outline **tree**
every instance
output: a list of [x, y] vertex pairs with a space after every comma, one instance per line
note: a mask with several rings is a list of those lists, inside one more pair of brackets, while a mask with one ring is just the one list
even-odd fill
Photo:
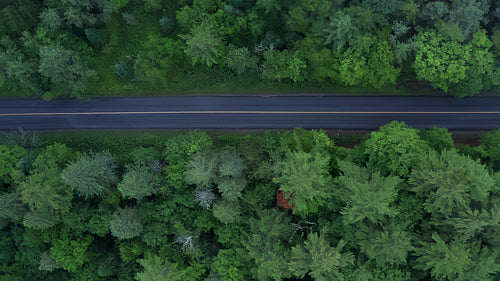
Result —
[[0, 195], [0, 219], [8, 219], [17, 220], [23, 217], [24, 210], [24, 206], [22, 202], [19, 194], [13, 193], [6, 193]]
[[24, 217], [23, 222], [24, 226], [37, 230], [46, 229], [55, 226], [58, 222], [59, 218], [57, 214], [56, 214], [54, 210], [47, 207], [41, 207], [26, 213]]
[[459, 235], [465, 239], [475, 238], [476, 235], [482, 233], [496, 233], [495, 229], [500, 225], [500, 209], [497, 205], [493, 205], [493, 206], [489, 211], [488, 209], [474, 210], [468, 209], [464, 211], [459, 211], [457, 217], [450, 218], [450, 223], [455, 229]]
[[85, 234], [87, 235], [76, 236], [67, 229], [62, 229], [52, 241], [52, 245], [50, 249], [50, 255], [55, 260], [57, 265], [70, 272], [74, 273], [80, 270], [84, 264], [90, 261], [91, 255], [88, 249], [94, 239], [91, 235]]
[[218, 59], [222, 54], [222, 49], [223, 43], [221, 39], [217, 36], [215, 28], [211, 24], [206, 22], [201, 23], [192, 27], [190, 33], [185, 35], [181, 35], [180, 37], [185, 40], [186, 46], [185, 52], [191, 59], [193, 64], [199, 63], [204, 64], [210, 67], [211, 66], [218, 63]]
[[479, 243], [469, 244], [457, 237], [453, 237], [453, 240], [446, 242], [437, 234], [433, 232], [432, 236], [433, 242], [422, 242], [420, 247], [415, 250], [418, 257], [415, 268], [419, 269], [430, 270], [432, 276], [436, 278], [461, 281], [470, 280], [491, 280], [491, 275], [499, 271], [500, 267], [494, 260], [498, 256], [498, 252], [492, 252], [486, 247], [480, 248]]
[[295, 204], [293, 212], [302, 216], [317, 212], [320, 206], [324, 205], [326, 201], [331, 195], [330, 189], [332, 185], [331, 177], [328, 172], [329, 157], [316, 152], [314, 153], [309, 153], [301, 151], [289, 152], [284, 160], [278, 163], [276, 167], [276, 172], [279, 176], [272, 180], [279, 185], [281, 190], [285, 193], [285, 197], [290, 199], [290, 204]]
[[272, 12], [276, 12], [274, 11], [280, 12], [281, 10], [281, 4], [279, 0], [257, 0], [256, 5], [257, 8], [264, 9], [266, 15]]
[[452, 8], [450, 12], [450, 19], [458, 23], [462, 31], [465, 38], [469, 38], [472, 34], [478, 30], [480, 26], [480, 22], [487, 23], [487, 17], [485, 17], [489, 10], [489, 5], [486, 1], [464, 0], [453, 0], [452, 3]]
[[73, 25], [78, 28], [84, 28], [84, 27], [96, 25], [100, 23], [107, 23], [111, 18], [111, 14], [113, 10], [111, 3], [106, 0], [63, 0], [57, 7], [64, 9], [63, 14], [65, 22], [69, 25]]
[[336, 178], [343, 189], [340, 191], [341, 197], [348, 205], [341, 210], [345, 222], [352, 224], [362, 221], [366, 219], [372, 223], [379, 223], [387, 216], [392, 217], [397, 213], [391, 205], [394, 201], [397, 194], [397, 186], [403, 181], [398, 177], [394, 176], [382, 177], [379, 171], [371, 172], [366, 168], [361, 168], [349, 162], [341, 161], [338, 164], [343, 175]]
[[251, 277], [250, 269], [249, 268], [253, 265], [245, 250], [245, 249], [232, 247], [228, 249], [220, 249], [212, 262], [211, 267], [212, 273], [203, 281], [214, 281], [225, 280], [230, 281], [245, 280], [249, 280]]
[[294, 82], [303, 81], [304, 79], [304, 70], [306, 65], [303, 59], [301, 59], [301, 55], [299, 51], [292, 53], [286, 49], [281, 51], [274, 49], [270, 49], [264, 52], [264, 57], [265, 61], [264, 66], [264, 70], [262, 74], [263, 78], [270, 80], [279, 80], [287, 78]]
[[194, 155], [191, 160], [187, 163], [186, 170], [186, 182], [190, 184], [194, 184], [198, 186], [205, 187], [209, 186], [213, 180], [216, 170], [217, 162], [217, 158], [213, 155], [207, 152], [199, 152]]
[[336, 247], [332, 247], [326, 240], [324, 236], [317, 233], [309, 233], [304, 245], [294, 246], [291, 252], [292, 260], [289, 265], [290, 269], [295, 276], [302, 279], [307, 274], [318, 281], [335, 280], [343, 280], [343, 275], [340, 269], [354, 263], [354, 255], [349, 252], [341, 253], [346, 243], [342, 239], [338, 242]]
[[486, 30], [482, 29], [473, 34], [472, 39], [467, 45], [471, 47], [471, 57], [466, 70], [466, 77], [458, 83], [452, 86], [452, 90], [457, 97], [470, 96], [479, 93], [482, 89], [486, 90], [496, 86], [500, 85], [500, 74], [495, 69], [495, 56], [490, 50], [493, 44], [487, 37]]
[[182, 271], [177, 270], [177, 265], [172, 263], [168, 262], [166, 258], [157, 255], [149, 254], [142, 259], [136, 260], [144, 269], [136, 275], [135, 279], [139, 281], [170, 281], [181, 280], [182, 275]]
[[222, 177], [236, 178], [242, 175], [243, 171], [245, 170], [246, 166], [242, 158], [237, 154], [227, 149], [224, 149], [219, 153], [218, 158], [218, 164], [217, 171], [219, 176]]
[[[73, 193], [64, 184], [61, 178], [61, 172], [64, 166], [73, 156], [71, 152], [65, 145], [56, 143], [46, 147], [44, 151], [37, 156], [32, 165], [29, 176], [20, 175], [18, 189], [21, 194], [23, 202], [27, 204], [32, 211], [40, 210], [42, 217], [49, 216], [48, 214], [67, 213], [71, 206], [71, 202], [73, 198]], [[32, 214], [38, 214], [36, 211]]]
[[113, 215], [112, 219], [110, 222], [110, 228], [112, 235], [116, 237], [120, 240], [128, 239], [133, 238], [141, 234], [143, 230], [143, 226], [138, 210], [131, 208], [126, 207], [121, 209], [117, 209]]
[[348, 48], [341, 56], [340, 60], [339, 71], [339, 77], [343, 84], [347, 86], [367, 86], [367, 82], [366, 78], [369, 74], [369, 70], [367, 66], [367, 60], [365, 56], [358, 50], [354, 48]]
[[303, 58], [306, 64], [305, 72], [307, 73], [308, 80], [312, 80], [320, 82], [324, 82], [326, 80], [334, 80], [337, 76], [338, 62], [337, 55], [333, 53], [330, 49], [324, 47], [323, 40], [319, 37], [309, 36], [297, 42], [298, 47]]
[[132, 64], [128, 61], [124, 61], [122, 59], [119, 63], [114, 65], [115, 70], [114, 73], [124, 80], [128, 80], [133, 78], [134, 76], [134, 68]]
[[109, 39], [109, 35], [107, 31], [108, 30], [103, 29], [91, 28], [86, 28], [84, 31], [85, 35], [91, 46], [95, 48], [100, 50], [101, 49], [108, 43]]
[[67, 185], [81, 196], [85, 197], [87, 199], [94, 196], [104, 194], [111, 185], [116, 182], [115, 165], [113, 161], [113, 157], [107, 151], [102, 153], [97, 153], [93, 155], [85, 154], [79, 157], [76, 161], [68, 163], [70, 164], [64, 170], [62, 174], [62, 178]]
[[372, 164], [383, 173], [391, 173], [398, 176], [407, 176], [413, 166], [417, 165], [428, 149], [428, 145], [419, 137], [416, 129], [410, 128], [403, 122], [394, 121], [381, 127], [377, 131], [370, 133], [369, 138], [363, 143], [365, 155], [368, 155], [369, 161]]
[[324, 29], [325, 44], [332, 44], [334, 49], [339, 51], [351, 41], [353, 37], [356, 30], [355, 26], [352, 21], [351, 16], [347, 13], [338, 11], [335, 15], [330, 22], [329, 27]]
[[163, 16], [159, 21], [160, 29], [161, 27], [162, 34], [168, 35], [172, 32], [173, 32], [176, 26], [175, 20], [167, 16]]
[[5, 145], [0, 145], [0, 183], [11, 183], [11, 178], [10, 174], [11, 174], [13, 169], [24, 155], [27, 153], [26, 150], [21, 147], [16, 146], [12, 147]]
[[419, 42], [419, 46], [413, 66], [417, 74], [417, 78], [430, 82], [435, 87], [442, 89], [446, 92], [454, 84], [458, 83], [466, 78], [466, 73], [467, 65], [471, 58], [471, 47], [468, 45], [463, 45], [458, 42], [446, 40], [442, 35], [438, 34], [434, 31], [419, 32], [415, 39]]
[[217, 186], [218, 189], [224, 199], [231, 201], [237, 201], [239, 197], [240, 199], [242, 196], [242, 192], [246, 185], [246, 180], [242, 177], [238, 177], [236, 178], [232, 178], [224, 179], [220, 180], [220, 182]]
[[40, 258], [40, 264], [39, 269], [42, 270], [50, 271], [51, 272], [57, 269], [61, 268], [51, 256], [50, 251], [47, 251], [43, 252]]
[[229, 69], [235, 72], [239, 75], [247, 72], [256, 71], [257, 69], [258, 58], [255, 56], [253, 56], [247, 48], [238, 48], [234, 47], [228, 51], [226, 62]]
[[49, 30], [58, 30], [61, 26], [63, 22], [63, 19], [55, 8], [49, 8], [42, 11], [39, 16], [40, 20], [40, 26], [47, 28]]
[[72, 96], [81, 99], [86, 94], [91, 83], [96, 77], [96, 72], [88, 68], [75, 53], [59, 45], [52, 44], [52, 45], [41, 47], [39, 52], [40, 60], [39, 71], [41, 75], [50, 81], [51, 85], [51, 89], [50, 94], [44, 95], [48, 98], [51, 98], [55, 96], [68, 93]]
[[199, 187], [195, 189], [194, 194], [195, 199], [194, 200], [202, 207], [206, 208], [207, 210], [210, 209], [215, 198], [215, 195], [211, 189], [212, 188], [206, 187]]
[[486, 169], [486, 167], [478, 162], [460, 154], [455, 150], [443, 150], [440, 155], [434, 151], [430, 151], [426, 156], [421, 159], [419, 164], [415, 166], [410, 175], [409, 183], [412, 185], [412, 191], [416, 192], [418, 196], [424, 197], [426, 200], [424, 206], [425, 210], [430, 213], [448, 216], [455, 212], [468, 210], [472, 201], [480, 202], [484, 203], [487, 199], [494, 184], [493, 179]]
[[123, 198], [131, 198], [141, 200], [145, 197], [155, 194], [159, 188], [160, 182], [158, 175], [148, 167], [144, 166], [131, 166], [123, 176], [122, 182], [118, 185], [118, 189], [122, 194]]
[[480, 145], [475, 148], [480, 153], [482, 158], [491, 161], [494, 166], [496, 170], [500, 169], [500, 129], [488, 132], [484, 132], [480, 134], [479, 141]]
[[226, 199], [222, 199], [214, 204], [213, 209], [213, 215], [220, 221], [226, 224], [231, 223], [233, 223], [239, 219], [241, 212], [240, 207], [238, 203], [234, 201], [230, 201]]
[[370, 259], [375, 260], [377, 266], [382, 267], [389, 265], [400, 265], [405, 264], [409, 252], [413, 251], [412, 238], [411, 234], [404, 230], [402, 226], [392, 223], [381, 228], [383, 229], [374, 229], [370, 227], [361, 227], [362, 230], [355, 235], [358, 237], [361, 252], [367, 255]]
[[289, 269], [289, 247], [285, 246], [285, 241], [290, 239], [292, 233], [292, 229], [290, 221], [290, 217], [276, 209], [267, 209], [257, 211], [257, 218], [251, 218], [249, 222], [251, 229], [248, 239], [244, 244], [248, 252], [248, 256], [255, 261], [256, 266], [253, 271], [254, 278], [258, 280], [282, 280], [285, 278], [290, 278], [292, 274]]
[[165, 144], [165, 149], [163, 154], [167, 163], [164, 169], [164, 174], [169, 175], [166, 179], [168, 185], [177, 189], [182, 189], [187, 185], [186, 180], [186, 167], [189, 160], [197, 152], [210, 148], [213, 144], [211, 139], [206, 132], [196, 130], [192, 130], [185, 134], [180, 135], [168, 139]]
[[376, 88], [381, 88], [387, 86], [391, 86], [395, 85], [400, 73], [400, 69], [394, 66], [394, 54], [386, 40], [382, 40], [384, 41], [379, 41], [370, 49], [370, 53], [367, 58], [368, 76], [367, 78], [370, 85]]
[[447, 128], [434, 127], [426, 130], [422, 129], [417, 132], [420, 138], [427, 142], [429, 146], [433, 149], [438, 152], [445, 150], [449, 150], [454, 148], [454, 142], [452, 138], [452, 134], [448, 132]]

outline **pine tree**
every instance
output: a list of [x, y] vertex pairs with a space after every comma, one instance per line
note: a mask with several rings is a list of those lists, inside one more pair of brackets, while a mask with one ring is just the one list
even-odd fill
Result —
[[112, 155], [106, 152], [105, 152], [92, 155], [85, 154], [76, 160], [78, 161], [71, 162], [62, 173], [62, 178], [69, 187], [77, 192], [81, 196], [85, 197], [87, 199], [94, 196], [104, 194], [110, 186], [112, 184], [116, 181], [115, 166]]
[[338, 280], [343, 280], [343, 276], [341, 269], [353, 263], [355, 258], [351, 252], [343, 252], [343, 248], [346, 243], [342, 240], [339, 241], [335, 247], [333, 247], [326, 241], [324, 236], [317, 233], [310, 233], [303, 245], [293, 247], [291, 255], [292, 259], [289, 266], [294, 275], [302, 279], [306, 274], [311, 276], [315, 280], [319, 281]]
[[135, 276], [136, 280], [141, 281], [172, 281], [181, 280], [182, 275], [181, 271], [177, 270], [177, 265], [169, 262], [168, 263], [167, 259], [159, 256], [158, 255], [146, 254], [144, 258], [137, 260], [137, 261], [144, 269]]
[[138, 210], [131, 208], [126, 207], [122, 209], [117, 209], [113, 215], [112, 219], [110, 222], [110, 228], [112, 235], [116, 237], [120, 240], [128, 239], [133, 238], [139, 235], [143, 230], [143, 226]]
[[210, 185], [213, 180], [216, 171], [217, 159], [211, 154], [204, 152], [199, 152], [194, 155], [191, 160], [187, 163], [186, 170], [186, 182], [190, 184], [194, 184], [198, 186], [206, 187]]
[[339, 193], [341, 198], [346, 202], [347, 206], [342, 209], [343, 218], [346, 223], [353, 224], [367, 219], [370, 223], [378, 223], [388, 216], [391, 217], [397, 213], [391, 205], [395, 199], [397, 192], [396, 187], [403, 181], [395, 176], [382, 177], [379, 171], [371, 172], [366, 168], [359, 167], [350, 162], [340, 161], [338, 165], [343, 175], [336, 178], [340, 185], [343, 189]]
[[131, 198], [141, 200], [145, 197], [155, 194], [157, 192], [160, 185], [160, 180], [158, 176], [151, 168], [144, 166], [131, 166], [123, 176], [122, 182], [118, 185], [118, 189], [122, 194], [123, 198]]
[[286, 198], [290, 198], [291, 204], [296, 204], [292, 212], [305, 216], [310, 213], [314, 213], [318, 211], [319, 207], [325, 204], [327, 199], [331, 196], [332, 181], [328, 171], [329, 167], [329, 157], [316, 152], [310, 153], [299, 151], [294, 152], [289, 152], [285, 160], [277, 164], [275, 171], [281, 175], [272, 181], [280, 185], [280, 189], [284, 192]]
[[465, 156], [460, 154], [455, 150], [445, 150], [440, 154], [434, 151], [430, 151], [413, 170], [410, 176], [409, 182], [412, 186], [412, 191], [416, 192], [418, 196], [424, 197], [426, 201], [424, 206], [426, 211], [435, 214], [440, 214], [448, 216], [455, 212], [468, 210], [472, 200], [485, 203], [494, 184], [494, 181], [484, 165]]

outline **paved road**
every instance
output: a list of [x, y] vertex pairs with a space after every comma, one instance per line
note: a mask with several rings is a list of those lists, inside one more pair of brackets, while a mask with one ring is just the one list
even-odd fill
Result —
[[393, 120], [405, 121], [409, 125], [419, 128], [446, 127], [452, 130], [488, 130], [500, 127], [500, 97], [473, 97], [460, 100], [449, 97], [439, 97], [421, 96], [417, 97], [401, 96], [366, 97], [322, 96], [185, 96], [181, 96], [158, 97], [97, 98], [89, 102], [80, 103], [74, 100], [66, 99], [50, 101], [34, 100], [0, 100], [0, 130], [20, 128], [43, 130], [66, 129], [188, 129], [281, 129], [298, 127], [332, 129], [375, 129]]

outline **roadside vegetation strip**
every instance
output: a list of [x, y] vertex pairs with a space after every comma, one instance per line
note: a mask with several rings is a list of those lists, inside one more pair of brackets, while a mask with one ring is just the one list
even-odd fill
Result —
[[500, 114], [500, 111], [426, 111], [152, 111], [150, 112], [146, 111], [140, 112], [61, 112], [17, 113], [0, 113], [0, 116], [33, 116], [56, 115], [120, 115], [143, 114]]

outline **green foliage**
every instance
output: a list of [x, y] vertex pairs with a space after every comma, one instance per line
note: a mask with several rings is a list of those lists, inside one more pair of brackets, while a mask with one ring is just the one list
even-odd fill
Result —
[[280, 186], [280, 190], [284, 192], [286, 198], [290, 198], [290, 204], [295, 204], [293, 212], [302, 216], [307, 216], [308, 214], [317, 212], [319, 208], [325, 204], [327, 199], [331, 196], [331, 190], [332, 184], [331, 177], [328, 172], [329, 157], [318, 153], [309, 153], [301, 151], [289, 152], [284, 160], [278, 163], [276, 167], [276, 172], [280, 175], [272, 180]]
[[176, 265], [168, 262], [166, 258], [156, 255], [149, 254], [151, 255], [147, 255], [142, 259], [136, 260], [144, 269], [135, 276], [135, 279], [139, 281], [170, 281], [181, 280], [182, 272], [176, 269]]
[[232, 248], [228, 249], [223, 249], [219, 250], [211, 266], [214, 273], [210, 274], [205, 281], [218, 280], [231, 281], [244, 280], [248, 280], [250, 277], [250, 273], [248, 268], [249, 264], [248, 258], [244, 250], [240, 248]]
[[92, 28], [88, 28], [84, 30], [87, 39], [93, 47], [97, 49], [101, 49], [108, 43], [109, 39], [109, 35], [106, 30], [102, 29]]
[[200, 152], [195, 154], [191, 160], [187, 163], [186, 172], [186, 182], [190, 184], [194, 184], [199, 186], [206, 187], [210, 185], [215, 175], [215, 171], [217, 163], [217, 160], [214, 155], [208, 153]]
[[133, 238], [141, 234], [143, 230], [143, 226], [138, 210], [136, 209], [126, 207], [124, 208], [116, 210], [110, 222], [110, 228], [112, 235], [121, 240]]
[[11, 179], [10, 175], [13, 169], [24, 155], [26, 154], [26, 150], [21, 147], [15, 146], [11, 147], [4, 145], [0, 145], [0, 183], [10, 183]]
[[44, 208], [38, 208], [31, 211], [25, 214], [23, 222], [24, 226], [34, 229], [38, 230], [42, 229], [46, 229], [52, 227], [58, 223], [58, 218], [54, 211], [46, 207]]
[[463, 36], [467, 39], [469, 37], [480, 28], [480, 21], [487, 22], [487, 19], [483, 16], [489, 11], [489, 5], [484, 1], [462, 0], [453, 0], [452, 3], [452, 8], [450, 12], [450, 19], [458, 23], [463, 32]]
[[304, 81], [304, 75], [303, 73], [306, 65], [301, 56], [299, 51], [292, 53], [287, 50], [280, 51], [271, 49], [264, 52], [264, 57], [265, 61], [264, 66], [264, 70], [262, 74], [263, 78], [273, 81], [274, 80], [289, 79], [294, 82]]
[[228, 68], [233, 71], [240, 75], [244, 73], [252, 71], [256, 71], [257, 69], [258, 58], [252, 55], [247, 48], [233, 48], [228, 51], [226, 63]]
[[70, 162], [62, 174], [62, 178], [67, 185], [81, 196], [86, 198], [104, 194], [113, 183], [116, 182], [115, 165], [113, 161], [113, 157], [108, 153], [104, 152], [105, 153], [98, 153], [91, 155], [86, 154], [81, 156], [74, 162]]
[[384, 177], [380, 175], [380, 172], [371, 172], [366, 168], [359, 167], [349, 162], [341, 161], [338, 164], [343, 175], [336, 178], [343, 190], [339, 191], [340, 197], [348, 204], [341, 211], [344, 217], [344, 221], [349, 224], [353, 224], [367, 219], [370, 223], [380, 223], [386, 216], [393, 217], [397, 212], [391, 206], [397, 194], [397, 186], [403, 181], [397, 177], [393, 176]]
[[258, 280], [281, 280], [292, 277], [288, 266], [289, 260], [289, 248], [285, 246], [284, 241], [290, 238], [292, 231], [289, 217], [275, 209], [262, 210], [257, 212], [258, 218], [250, 220], [251, 232], [248, 239], [244, 244], [247, 249], [249, 257], [255, 261], [256, 268], [253, 269], [254, 278]]
[[418, 136], [416, 129], [409, 128], [404, 122], [394, 121], [383, 126], [377, 131], [370, 133], [369, 137], [364, 143], [364, 152], [368, 155], [370, 163], [374, 165], [378, 169], [384, 173], [388, 172], [398, 176], [407, 176], [413, 166], [417, 165], [428, 149], [428, 145]]
[[309, 36], [297, 42], [300, 53], [305, 61], [306, 65], [305, 71], [308, 78], [314, 81], [323, 82], [334, 79], [338, 75], [336, 70], [338, 63], [336, 59], [336, 55], [332, 54], [331, 50], [324, 47], [322, 38], [316, 37], [309, 37]]
[[265, 10], [266, 15], [272, 12], [277, 12], [281, 11], [281, 4], [279, 0], [257, 0], [256, 5], [256, 7]]
[[24, 207], [20, 198], [19, 194], [13, 193], [6, 193], [0, 195], [0, 219], [6, 219], [8, 218], [14, 220], [19, 220], [23, 215], [24, 211]]
[[296, 246], [292, 248], [292, 260], [290, 263], [290, 269], [296, 277], [302, 278], [307, 274], [316, 280], [320, 281], [333, 280], [342, 280], [343, 276], [341, 269], [353, 263], [354, 257], [352, 253], [348, 252], [342, 253], [345, 242], [341, 240], [338, 242], [336, 247], [333, 247], [326, 241], [324, 236], [317, 233], [310, 233], [307, 238], [303, 246]]
[[413, 186], [412, 190], [426, 199], [424, 207], [427, 212], [449, 216], [453, 213], [459, 211], [465, 211], [469, 209], [472, 201], [483, 202], [487, 199], [494, 184], [493, 179], [486, 169], [486, 167], [478, 162], [460, 154], [455, 150], [443, 150], [440, 155], [436, 151], [431, 151], [424, 157], [420, 159], [420, 163], [415, 166], [410, 176], [409, 183]]
[[222, 54], [222, 48], [223, 44], [221, 39], [218, 36], [214, 27], [208, 23], [204, 22], [200, 24], [192, 27], [189, 34], [179, 36], [185, 40], [186, 45], [185, 52], [191, 60], [193, 64], [200, 63], [203, 65], [211, 66], [218, 63], [218, 59]]
[[220, 221], [225, 224], [232, 223], [236, 222], [239, 218], [241, 213], [240, 207], [238, 203], [234, 201], [226, 200], [228, 199], [223, 199], [223, 200], [216, 202], [213, 207], [213, 215]]
[[496, 252], [491, 252], [488, 248], [484, 247], [480, 250], [479, 242], [471, 245], [463, 241], [459, 238], [455, 237], [449, 242], [444, 241], [438, 234], [434, 233], [432, 235], [433, 242], [425, 242], [421, 243], [421, 247], [416, 249], [416, 255], [418, 256], [416, 268], [430, 270], [432, 276], [439, 279], [468, 280], [491, 280], [492, 275], [500, 270], [500, 266], [495, 262], [495, 258], [499, 254]]
[[344, 12], [337, 12], [330, 22], [329, 27], [324, 29], [325, 34], [326, 44], [333, 44], [333, 48], [339, 51], [352, 40], [355, 31], [355, 27], [349, 14]]
[[447, 128], [432, 127], [434, 128], [426, 130], [422, 129], [417, 132], [420, 138], [427, 142], [431, 148], [438, 152], [445, 150], [451, 150], [454, 146], [454, 142], [452, 138], [452, 134], [448, 132]]
[[147, 36], [147, 40], [141, 41], [141, 48], [137, 55], [137, 58], [134, 65], [135, 74], [139, 79], [147, 81], [152, 87], [164, 87], [177, 81], [183, 72], [178, 69], [183, 67], [185, 58], [180, 42], [170, 38], [164, 38], [158, 35], [152, 34]]
[[492, 45], [483, 30], [474, 34], [472, 41], [466, 44], [462, 44], [458, 42], [446, 40], [443, 36], [432, 31], [426, 31], [418, 34], [416, 38], [419, 42], [419, 46], [413, 66], [415, 68], [418, 78], [428, 81], [434, 86], [442, 89], [446, 92], [451, 88], [453, 94], [459, 97], [476, 94], [481, 90], [490, 88], [494, 83], [487, 80], [492, 78], [486, 74], [493, 75], [493, 56], [489, 51]]
[[43, 252], [40, 258], [40, 264], [39, 269], [42, 270], [50, 271], [51, 272], [57, 269], [61, 268], [61, 266], [57, 265], [56, 261], [51, 257], [50, 251], [46, 251], [44, 252]]
[[145, 166], [131, 166], [123, 176], [122, 182], [118, 185], [118, 189], [122, 194], [123, 198], [131, 198], [139, 200], [142, 200], [144, 197], [152, 195], [156, 193], [158, 189], [160, 184], [159, 175], [150, 168]]
[[124, 80], [128, 80], [133, 78], [134, 76], [134, 68], [132, 64], [128, 61], [124, 61], [122, 59], [119, 63], [114, 65], [115, 70], [114, 73]]
[[51, 248], [50, 249], [50, 256], [55, 260], [56, 264], [60, 266], [64, 269], [70, 272], [76, 272], [81, 269], [82, 265], [90, 260], [90, 256], [87, 250], [90, 245], [94, 239], [91, 235], [86, 235], [78, 237], [73, 237], [69, 232], [62, 231], [61, 235], [54, 240]]
[[174, 19], [171, 18], [167, 16], [163, 16], [159, 21], [159, 23], [162, 33], [167, 35], [174, 31], [174, 30], [176, 26]]
[[89, 90], [90, 83], [96, 78], [96, 72], [88, 68], [81, 60], [78, 55], [71, 51], [66, 49], [62, 46], [53, 44], [48, 46], [41, 47], [39, 52], [40, 60], [39, 73], [51, 82], [51, 87], [50, 94], [46, 94], [45, 97], [49, 98], [68, 93], [73, 97], [82, 99]]
[[384, 227], [380, 230], [376, 229], [367, 228], [363, 234], [359, 238], [360, 249], [362, 253], [366, 254], [370, 259], [374, 260], [379, 267], [384, 267], [388, 264], [395, 265], [405, 264], [409, 252], [411, 252], [414, 248], [412, 245], [412, 236], [399, 225], [388, 225], [390, 226]]

